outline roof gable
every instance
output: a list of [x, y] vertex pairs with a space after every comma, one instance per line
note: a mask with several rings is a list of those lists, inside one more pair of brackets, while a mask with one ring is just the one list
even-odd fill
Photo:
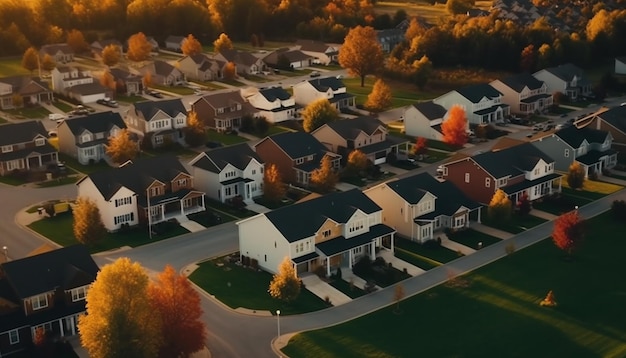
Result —
[[325, 124], [345, 139], [352, 140], [357, 138], [362, 132], [369, 136], [373, 135], [378, 130], [385, 127], [382, 122], [375, 118], [367, 116], [362, 116], [352, 119], [344, 119], [335, 121]]
[[535, 90], [539, 89], [544, 85], [543, 81], [539, 80], [530, 74], [528, 73], [523, 73], [521, 74], [513, 75], [500, 80], [504, 84], [518, 93], [521, 93], [525, 87], [531, 90]]
[[553, 159], [529, 142], [513, 146], [499, 150], [494, 150], [473, 156], [472, 159], [496, 179], [509, 176], [512, 177], [520, 175], [532, 170], [541, 159], [547, 163], [554, 163]]
[[477, 84], [473, 85], [466, 86], [456, 90], [461, 95], [469, 100], [473, 103], [478, 103], [485, 98], [490, 100], [502, 96], [502, 93], [497, 90], [488, 84]]
[[271, 140], [287, 154], [291, 159], [295, 159], [311, 155], [320, 154], [320, 155], [326, 152], [326, 148], [312, 135], [310, 133], [302, 132], [283, 132], [267, 137]]
[[149, 120], [156, 116], [160, 112], [167, 114], [171, 118], [177, 117], [181, 113], [186, 116], [187, 112], [182, 102], [182, 100], [177, 98], [178, 99], [174, 99], [155, 101], [147, 101], [137, 102], [133, 105], [135, 109], [135, 113], [141, 113], [145, 120]]
[[67, 125], [74, 136], [77, 136], [81, 134], [86, 130], [92, 133], [108, 133], [112, 128], [116, 127], [120, 129], [125, 129], [127, 127], [119, 113], [110, 111], [105, 112], [93, 113], [82, 117], [78, 117], [67, 119], [64, 121], [62, 125]]
[[204, 152], [198, 160], [192, 162], [192, 166], [212, 172], [219, 173], [230, 164], [231, 165], [240, 170], [244, 170], [253, 159], [262, 164], [264, 163], [257, 154], [252, 149], [248, 144], [244, 143], [218, 148]]
[[42, 136], [47, 138], [47, 132], [40, 121], [30, 121], [26, 122], [23, 122], [7, 124], [0, 126], [0, 146], [21, 143], [31, 142], [36, 138]]

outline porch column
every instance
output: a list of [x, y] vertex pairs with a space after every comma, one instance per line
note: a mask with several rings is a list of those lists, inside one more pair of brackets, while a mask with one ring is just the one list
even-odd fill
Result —
[[371, 260], [375, 260], [375, 245], [376, 241], [372, 241], [371, 243], [370, 254], [370, 258]]
[[42, 159], [40, 154], [38, 157], [39, 163], [39, 167], [43, 166], [42, 165]]
[[160, 205], [161, 216], [161, 220], [164, 221], [165, 217], [164, 216], [164, 205]]
[[62, 318], [58, 320], [59, 324], [60, 332], [60, 336], [63, 337], [64, 335], [63, 324], [64, 318]]
[[478, 209], [478, 216], [477, 221], [480, 225], [481, 221], [481, 211], [482, 207], [480, 206]]
[[329, 278], [331, 274], [330, 271], [330, 257], [327, 257], [326, 260], [326, 267], [327, 275]]
[[353, 254], [352, 249], [349, 249], [349, 268], [352, 268], [353, 256]]
[[394, 233], [392, 233], [391, 236], [391, 252], [394, 253], [395, 253], [394, 242], [395, 238], [394, 240]]
[[205, 210], [205, 195], [202, 195], [201, 197], [202, 205], [202, 209]]
[[184, 199], [182, 199], [178, 202], [180, 202], [180, 211], [181, 215], [184, 215]]

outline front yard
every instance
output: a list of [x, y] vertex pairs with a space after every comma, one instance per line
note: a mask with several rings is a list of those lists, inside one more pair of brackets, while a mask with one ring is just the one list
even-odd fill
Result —
[[5, 110], [5, 112], [10, 114], [14, 116], [15, 118], [20, 119], [46, 119], [50, 113], [47, 109], [39, 106], [33, 107], [26, 107], [17, 109], [13, 109]]
[[[409, 83], [390, 80], [386, 80], [387, 85], [391, 86], [392, 92], [392, 108], [404, 107], [405, 106], [410, 105], [420, 100], [427, 100], [437, 97], [436, 93], [422, 92], [417, 91], [415, 86]], [[356, 77], [352, 77], [341, 79], [346, 86], [346, 90], [347, 92], [356, 96], [356, 103], [362, 105], [367, 101], [367, 97], [371, 92], [376, 79], [377, 78], [370, 76], [366, 77], [364, 88], [360, 86], [360, 78]]]
[[230, 145], [235, 144], [242, 143], [247, 141], [247, 139], [234, 134], [230, 134], [220, 133], [214, 130], [209, 130], [206, 135], [207, 141], [212, 141], [219, 142], [225, 145]]
[[479, 249], [479, 246], [485, 247], [496, 243], [501, 241], [501, 239], [492, 236], [475, 230], [470, 228], [461, 231], [457, 231], [453, 233], [450, 233], [446, 236], [451, 240], [457, 242], [471, 248], [475, 249]]
[[[622, 261], [626, 243], [620, 236], [626, 228], [623, 223], [617, 223], [608, 213], [590, 220], [590, 229], [585, 243], [572, 262], [563, 260], [563, 254], [549, 239], [458, 278], [447, 284], [441, 285], [400, 302], [402, 313], [396, 314], [392, 305], [360, 318], [328, 328], [299, 334], [293, 338], [283, 352], [292, 357], [414, 357], [419, 348], [419, 356], [428, 357], [621, 357], [626, 351], [626, 323], [623, 312], [623, 294], [626, 290], [626, 283], [623, 279], [623, 270], [615, 269], [617, 263]], [[558, 306], [550, 308], [538, 305], [551, 289], [554, 293]]]
[[482, 214], [481, 220], [483, 224], [504, 231], [514, 234], [518, 234], [526, 230], [544, 223], [548, 220], [528, 214], [529, 215], [520, 215], [516, 213], [513, 213], [508, 221], [496, 220], [491, 219], [488, 214], [488, 210], [481, 210], [481, 216]]
[[395, 252], [395, 256], [416, 266], [425, 270], [428, 270], [459, 258], [459, 254], [456, 252], [436, 244], [435, 241], [426, 244], [422, 244], [402, 238], [396, 237], [394, 245]]

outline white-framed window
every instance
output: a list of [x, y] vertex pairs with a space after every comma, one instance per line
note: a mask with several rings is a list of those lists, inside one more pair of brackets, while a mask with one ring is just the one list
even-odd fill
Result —
[[191, 207], [193, 204], [193, 199], [191, 198], [187, 198], [183, 200], [183, 207], [186, 208]]
[[23, 169], [24, 168], [23, 163], [21, 160], [15, 160], [11, 161], [8, 161], [7, 164], [7, 170]]
[[154, 137], [155, 143], [156, 144], [158, 145], [163, 144], [163, 136], [156, 136]]
[[13, 150], [13, 146], [11, 145], [5, 145], [1, 147], [1, 152], [4, 153], [12, 152]]
[[87, 133], [81, 136], [81, 143], [83, 143], [91, 141], [91, 134]]
[[332, 230], [328, 229], [322, 232], [322, 236], [325, 238], [329, 237], [331, 235], [331, 231]]
[[48, 306], [48, 301], [47, 294], [43, 294], [34, 297], [31, 299], [32, 305], [33, 310], [37, 310], [45, 308]]
[[540, 168], [535, 168], [534, 173], [535, 175], [539, 175], [540, 173]]
[[254, 169], [253, 168], [251, 172], [253, 176], [254, 175], [256, 174], [256, 170]]
[[303, 164], [305, 160], [304, 158], [299, 158], [295, 160], [296, 164], [296, 165]]
[[360, 230], [364, 228], [364, 220], [357, 220], [350, 224], [349, 228], [349, 232], [355, 232]]
[[507, 183], [507, 179], [505, 178], [501, 178], [503, 179], [498, 179], [498, 187], [502, 187], [506, 185]]
[[44, 138], [37, 138], [35, 141], [35, 145], [37, 146], [41, 146], [45, 145], [46, 141]]
[[19, 343], [19, 331], [17, 329], [9, 331], [9, 343], [12, 345]]
[[185, 119], [183, 118], [177, 118], [176, 120], [176, 124], [181, 125], [185, 123]]
[[491, 179], [487, 177], [486, 179], [485, 177], [485, 187], [489, 188], [490, 187]]
[[465, 183], [469, 183], [470, 181], [470, 173], [465, 173]]
[[87, 291], [87, 286], [83, 286], [71, 290], [72, 300], [72, 302], [75, 302], [80, 301], [85, 299]]
[[260, 173], [263, 174], [264, 173], [264, 169], [262, 166], [260, 169]]
[[224, 113], [224, 108], [218, 108], [217, 111], [218, 114], [220, 114]]
[[123, 205], [127, 205], [132, 203], [132, 197], [123, 197], [125, 198], [115, 199], [115, 207], [118, 207]]
[[114, 223], [115, 225], [128, 222], [134, 221], [134, 214], [133, 212], [122, 215], [116, 216], [114, 218]]
[[564, 152], [564, 157], [569, 157], [569, 149], [565, 149]]
[[187, 184], [187, 178], [182, 178], [178, 180], [178, 186], [186, 186]]

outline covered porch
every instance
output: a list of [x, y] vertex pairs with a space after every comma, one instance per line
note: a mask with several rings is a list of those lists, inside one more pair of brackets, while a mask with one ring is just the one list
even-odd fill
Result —
[[241, 117], [237, 116], [238, 117], [216, 117], [215, 120], [215, 127], [216, 131], [220, 132], [224, 132], [229, 131], [234, 129], [238, 129], [241, 125]]
[[150, 226], [155, 224], [191, 214], [203, 211], [205, 210], [205, 204], [204, 193], [197, 191], [187, 189], [176, 192], [163, 195], [157, 197], [153, 197], [147, 202], [146, 213], [149, 211], [150, 215], [148, 218]]
[[531, 202], [546, 196], [551, 195], [562, 190], [561, 181], [562, 175], [554, 173], [534, 180], [526, 180], [503, 188], [504, 192], [508, 195], [510, 199], [513, 203], [517, 203], [525, 192]]
[[520, 101], [520, 113], [528, 115], [532, 114], [536, 112], [541, 112], [553, 105], [553, 99], [552, 95], [548, 94], [540, 94], [534, 96], [528, 97]]
[[491, 107], [479, 110], [474, 112], [474, 114], [479, 120], [478, 124], [489, 124], [504, 121], [504, 118], [510, 116], [510, 107], [505, 104], [499, 104]]
[[377, 143], [358, 148], [358, 150], [362, 151], [373, 164], [377, 165], [385, 163], [389, 153], [399, 154], [406, 155], [409, 151], [409, 141], [403, 138], [392, 136], [388, 136], [384, 141]]
[[340, 110], [344, 108], [354, 108], [356, 105], [356, 98], [354, 95], [346, 93], [340, 93], [338, 94], [333, 94], [335, 95], [331, 98], [329, 100], [331, 104], [334, 104], [337, 109]]
[[603, 170], [612, 168], [616, 166], [617, 162], [617, 151], [609, 149], [610, 150], [602, 151], [591, 150], [586, 154], [575, 159], [579, 162], [584, 169], [585, 173], [585, 177], [595, 174], [600, 175], [602, 174]]
[[240, 195], [243, 198], [244, 202], [251, 202], [257, 194], [258, 188], [257, 184], [254, 180], [247, 178], [242, 178], [241, 177], [220, 182], [221, 186], [218, 192], [218, 196], [221, 202], [225, 202], [229, 199], [233, 198]]

